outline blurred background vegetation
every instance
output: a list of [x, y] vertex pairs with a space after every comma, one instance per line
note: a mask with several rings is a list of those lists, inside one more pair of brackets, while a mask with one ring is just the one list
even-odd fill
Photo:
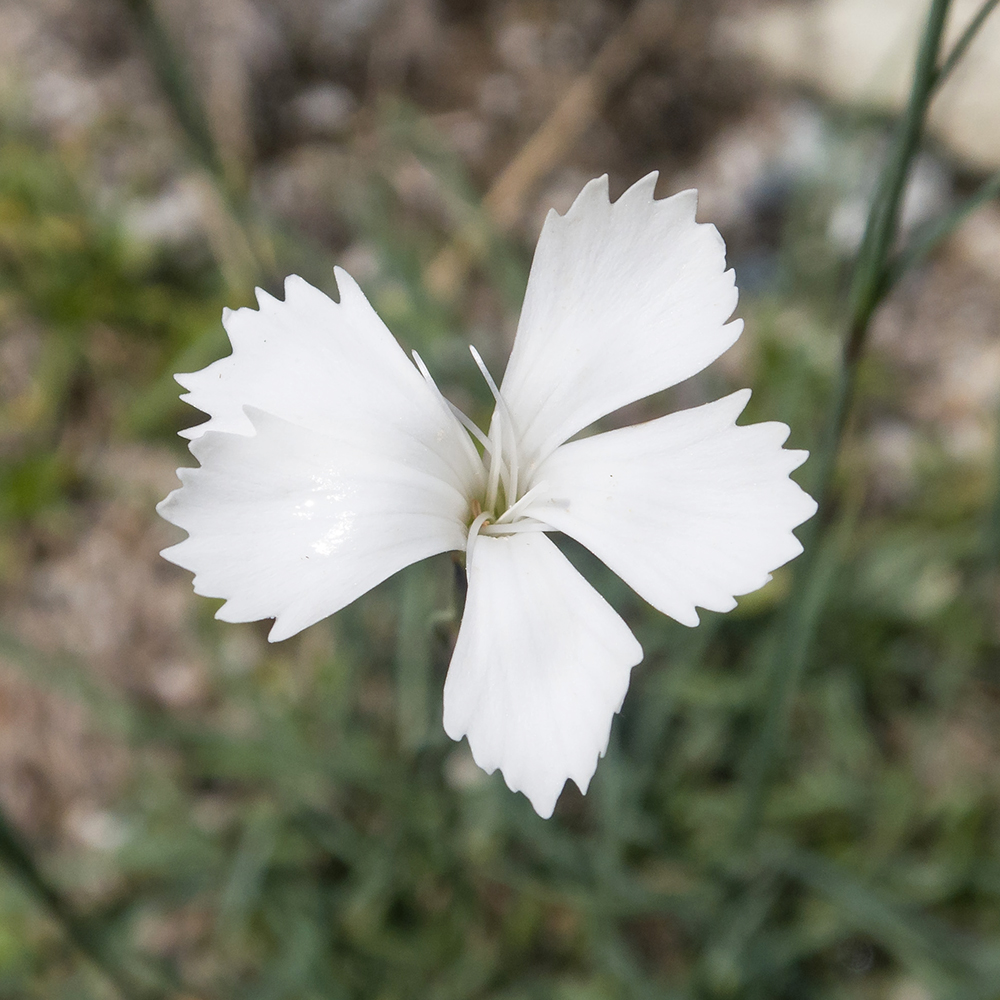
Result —
[[[874, 317], [806, 582], [785, 567], [765, 589], [690, 631], [653, 612], [583, 550], [566, 550], [633, 625], [646, 653], [587, 798], [570, 785], [547, 822], [442, 733], [440, 692], [461, 608], [450, 557], [418, 564], [294, 640], [269, 647], [266, 624], [221, 625], [185, 575], [156, 554], [178, 534], [152, 511], [190, 458], [175, 432], [197, 421], [172, 379], [227, 352], [219, 315], [295, 272], [335, 295], [334, 262], [354, 275], [405, 347], [418, 349], [451, 399], [484, 421], [491, 403], [465, 349], [471, 340], [500, 373], [513, 335], [533, 244], [547, 208], [565, 209], [587, 179], [608, 171], [613, 195], [656, 168], [660, 195], [697, 185], [703, 218], [721, 228], [742, 292], [743, 339], [708, 372], [617, 417], [629, 422], [752, 385], [749, 419], [786, 420], [794, 447], [823, 448], [849, 323], [851, 267], [911, 78], [925, 2], [722, 0], [5, 0], [0, 18], [0, 997], [289, 1000], [332, 998], [923, 1000], [1000, 997], [1000, 542], [996, 418], [1000, 395], [1000, 208], [988, 199], [895, 286]], [[941, 93], [901, 204], [901, 246], [917, 240], [1000, 167], [1000, 36], [990, 18]], [[955, 2], [946, 38], [953, 41], [982, 4]], [[799, 476], [809, 489], [823, 476], [814, 457]]]

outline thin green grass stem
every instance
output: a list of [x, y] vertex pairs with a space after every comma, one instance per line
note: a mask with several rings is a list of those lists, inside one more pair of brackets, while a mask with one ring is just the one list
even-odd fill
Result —
[[767, 863], [836, 904], [859, 932], [867, 934], [878, 941], [906, 967], [937, 984], [943, 992], [935, 994], [973, 1000], [993, 1000], [997, 996], [995, 959], [976, 945], [971, 937], [962, 934], [933, 917], [910, 909], [885, 892], [866, 883], [823, 856], [784, 843], [771, 845], [767, 853]]
[[839, 564], [846, 536], [851, 531], [853, 519], [842, 521], [840, 530], [822, 539], [814, 539], [800, 580], [795, 586], [778, 640], [775, 656], [766, 679], [767, 695], [762, 724], [748, 759], [744, 803], [734, 838], [737, 843], [753, 845], [760, 830], [769, 789], [783, 748], [794, 698], [806, 666], [827, 594]]
[[988, 16], [997, 6], [1000, 0], [985, 0], [981, 7], [942, 63], [935, 76], [934, 83], [935, 88], [940, 87], [963, 57]]
[[848, 336], [845, 346], [845, 364], [850, 367], [860, 355], [871, 317], [885, 293], [885, 265], [896, 233], [900, 209], [910, 168], [923, 134], [927, 108], [934, 91], [938, 74], [937, 65], [942, 36], [951, 0], [932, 0], [919, 48], [909, 97], [888, 161], [883, 169], [870, 212], [855, 268], [850, 291]]
[[944, 240], [981, 206], [1000, 196], [1000, 170], [987, 180], [971, 195], [951, 211], [919, 230], [910, 243], [890, 264], [886, 277], [887, 289], [892, 288], [909, 270], [923, 262]]
[[745, 776], [745, 800], [733, 842], [755, 847], [768, 795], [784, 745], [793, 699], [806, 666], [832, 572], [819, 537], [829, 521], [832, 487], [838, 456], [850, 413], [858, 371], [873, 314], [887, 291], [887, 261], [896, 233], [901, 203], [911, 165], [921, 140], [927, 109], [938, 77], [937, 62], [950, 0], [932, 0], [918, 51], [910, 94], [889, 158], [883, 170], [869, 214], [850, 289], [848, 319], [840, 369], [824, 433], [814, 463], [812, 490], [820, 509], [799, 533], [805, 550], [795, 567], [791, 600], [779, 625], [781, 632], [767, 680], [763, 719], [749, 754]]

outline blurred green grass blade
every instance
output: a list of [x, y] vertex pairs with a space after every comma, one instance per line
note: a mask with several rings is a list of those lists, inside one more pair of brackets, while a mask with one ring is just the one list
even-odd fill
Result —
[[725, 899], [710, 930], [698, 964], [697, 977], [713, 994], [733, 995], [748, 988], [754, 980], [753, 967], [760, 964], [761, 932], [777, 901], [780, 887], [772, 871], [761, 873], [744, 888]]
[[786, 611], [766, 681], [764, 715], [757, 737], [750, 750], [742, 778], [744, 803], [739, 822], [733, 831], [734, 843], [746, 844], [760, 828], [770, 786], [784, 745], [792, 702], [808, 662], [817, 625], [840, 564], [842, 553], [854, 526], [854, 518], [847, 517], [841, 520], [836, 530], [820, 543], [816, 540], [801, 558], [806, 561], [801, 586], [793, 592]]
[[614, 982], [621, 984], [628, 996], [639, 998], [652, 995], [657, 987], [643, 969], [633, 948], [624, 938], [616, 923], [601, 914], [591, 918], [588, 928], [593, 964]]
[[[481, 250], [478, 261], [488, 276], [493, 287], [499, 290], [508, 308], [519, 311], [527, 284], [528, 268], [520, 248], [499, 230], [483, 207], [481, 195], [471, 180], [464, 162], [419, 109], [402, 99], [384, 101], [381, 108], [384, 127], [396, 150], [410, 150], [437, 180], [454, 222], [454, 228], [449, 237], [461, 234]], [[421, 269], [420, 280], [423, 284], [424, 273]]]
[[171, 38], [156, 9], [153, 0], [124, 0], [138, 25], [147, 55], [158, 83], [172, 110], [195, 160], [212, 180], [223, 202], [223, 229], [229, 224], [231, 230], [219, 241], [222, 253], [217, 252], [218, 262], [234, 286], [241, 290], [243, 285], [259, 280], [274, 286], [281, 280], [276, 241], [271, 226], [263, 223], [249, 200], [242, 168], [224, 160], [213, 132], [209, 116], [183, 53]]
[[425, 746], [431, 734], [433, 645], [435, 641], [433, 616], [438, 602], [436, 565], [429, 560], [425, 560], [405, 570], [399, 582], [401, 594], [395, 661], [396, 685], [395, 690], [397, 727], [400, 744], [404, 751], [412, 754]]
[[200, 164], [220, 181], [227, 184], [222, 161], [209, 124], [209, 119], [186, 63], [164, 27], [151, 0], [124, 0], [136, 20], [156, 77], [192, 150]]
[[278, 819], [271, 808], [261, 803], [247, 816], [241, 838], [221, 894], [216, 924], [231, 934], [242, 932], [260, 898], [265, 878], [276, 849], [278, 834]]
[[646, 778], [662, 764], [662, 748], [677, 712], [680, 691], [686, 679], [703, 664], [707, 653], [718, 634], [723, 616], [702, 612], [705, 619], [697, 629], [681, 631], [670, 622], [658, 623], [653, 641], [640, 637], [647, 661], [653, 661], [659, 652], [662, 658], [649, 671], [644, 684], [644, 696], [631, 710], [630, 726], [624, 740], [633, 759], [633, 766], [639, 768]]
[[359, 863], [367, 847], [365, 839], [348, 823], [336, 816], [327, 814], [315, 809], [303, 809], [292, 816], [292, 824], [300, 830], [333, 858], [348, 866]]
[[859, 881], [841, 867], [816, 854], [787, 846], [768, 853], [772, 864], [832, 901], [848, 915], [859, 930], [869, 934], [898, 958], [903, 965], [920, 974], [929, 974], [955, 991], [948, 995], [976, 1000], [993, 1000], [997, 995], [996, 969], [989, 952], [983, 952], [986, 962], [982, 960], [979, 947], [974, 941], [931, 917], [908, 910], [881, 892]]
[[84, 705], [95, 714], [107, 731], [128, 737], [149, 729], [149, 721], [142, 712], [95, 680], [83, 664], [68, 656], [47, 655], [21, 641], [0, 625], [0, 656], [21, 671], [24, 677], [35, 684], [39, 683]]
[[[993, 467], [993, 498], [987, 510], [982, 529], [982, 563], [987, 572], [995, 572], [1000, 566], [1000, 432], [994, 444]], [[1000, 425], [1000, 410], [997, 414], [997, 424]]]

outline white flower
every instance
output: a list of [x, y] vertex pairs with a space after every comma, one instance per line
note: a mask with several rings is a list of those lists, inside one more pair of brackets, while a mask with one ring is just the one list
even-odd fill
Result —
[[281, 640], [335, 612], [410, 563], [447, 550], [467, 550], [468, 589], [465, 611], [444, 689], [444, 728], [454, 740], [466, 735], [476, 762], [488, 773], [499, 767], [510, 789], [523, 791], [541, 817], [550, 815], [567, 777], [586, 791], [642, 649], [627, 626], [543, 532], [561, 531], [583, 543], [654, 607], [689, 626], [698, 624], [696, 606], [724, 612], [802, 550], [791, 529], [815, 513], [815, 502], [787, 477], [806, 453], [781, 449], [789, 428], [779, 423], [735, 426], [750, 390], [639, 425], [569, 440], [607, 413], [694, 376], [724, 352], [740, 335], [733, 271], [725, 271], [724, 245], [714, 226], [695, 223], [695, 191], [654, 202], [652, 173], [610, 204], [606, 177], [588, 183], [564, 217], [550, 211], [537, 246], [514, 346], [500, 389], [488, 379], [498, 402], [487, 437], [445, 401], [420, 361], [412, 365], [352, 279], [338, 268], [339, 304], [294, 275], [286, 281], [284, 303], [258, 291], [259, 311], [243, 309], [223, 315], [234, 353], [197, 373], [179, 376], [189, 402], [211, 418], [186, 432], [201, 468], [178, 470], [182, 483], [157, 509], [190, 536], [163, 554], [194, 573], [195, 592], [227, 600], [216, 616], [229, 622], [275, 617], [270, 640]]

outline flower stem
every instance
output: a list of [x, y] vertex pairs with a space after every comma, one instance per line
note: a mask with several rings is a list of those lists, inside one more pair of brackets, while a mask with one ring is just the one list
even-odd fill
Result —
[[975, 191], [956, 207], [918, 231], [908, 246], [895, 257], [889, 268], [887, 276], [887, 283], [890, 288], [909, 270], [923, 261], [967, 218], [981, 206], [1000, 195], [1000, 170], [989, 178]]
[[926, 112], [938, 78], [937, 60], [950, 0], [932, 0], [918, 54], [908, 102], [888, 161], [883, 169], [872, 205], [855, 268], [850, 293], [850, 319], [844, 351], [845, 366], [851, 367], [860, 356], [871, 317], [885, 293], [886, 263], [897, 229], [897, 223], [909, 170], [923, 134]]
[[965, 30], [942, 63], [935, 76], [934, 83], [935, 89], [942, 84], [962, 58], [984, 22], [989, 15], [997, 6], [1000, 0], [985, 0], [980, 9]]
[[860, 364], [874, 312], [890, 288], [888, 258], [894, 240], [907, 178], [922, 137], [927, 108], [941, 74], [937, 67], [942, 35], [951, 0], [932, 0], [920, 43], [909, 98], [889, 157], [880, 176], [852, 277], [841, 363], [824, 434], [814, 461], [812, 491], [818, 503], [818, 512], [801, 530], [804, 553], [795, 566], [792, 596], [781, 624], [775, 653], [766, 681], [766, 703], [762, 723], [748, 757], [744, 803], [734, 840], [744, 845], [757, 843], [766, 800], [783, 748], [794, 696], [806, 665], [832, 574], [831, 560], [823, 557], [828, 549], [818, 541], [829, 520], [832, 485], [839, 452], [849, 417]]

